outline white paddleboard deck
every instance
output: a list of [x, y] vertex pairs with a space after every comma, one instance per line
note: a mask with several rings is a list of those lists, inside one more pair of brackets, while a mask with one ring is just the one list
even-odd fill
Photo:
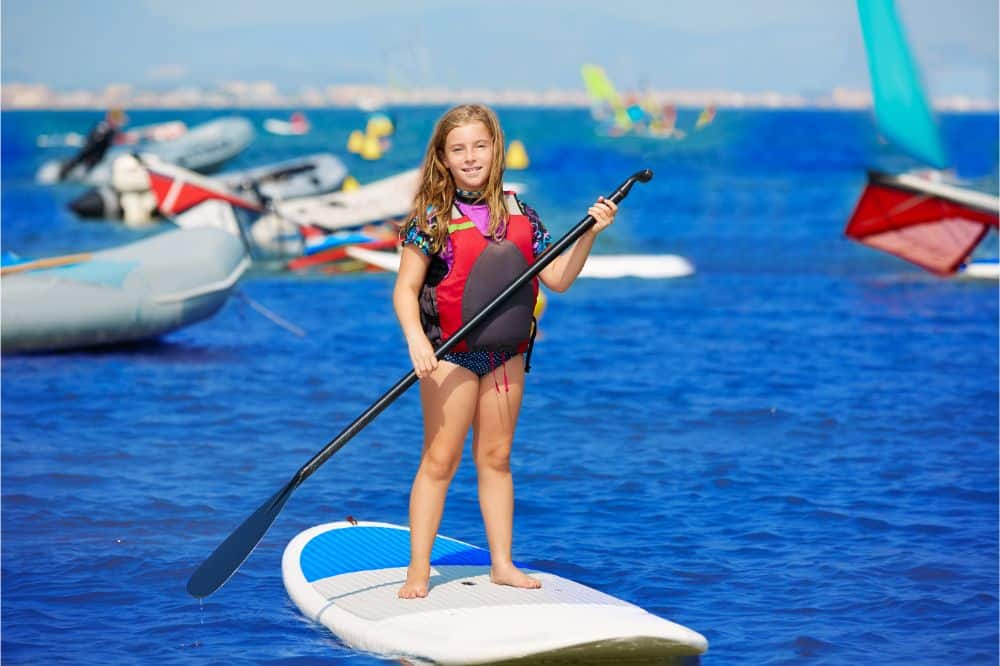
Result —
[[405, 580], [409, 554], [409, 528], [383, 523], [336, 522], [317, 526], [298, 534], [286, 548], [282, 559], [283, 581], [292, 600], [307, 617], [326, 626], [349, 647], [415, 663], [474, 664], [526, 659], [544, 659], [546, 663], [572, 662], [625, 663], [653, 659], [662, 664], [698, 663], [697, 656], [707, 650], [707, 640], [695, 631], [656, 616], [635, 605], [551, 573], [525, 569], [544, 583], [542, 589], [526, 590], [490, 583], [488, 551], [454, 539], [437, 536], [432, 553], [431, 589], [426, 599], [398, 599], [397, 592]]
[[[663, 254], [665, 255], [590, 255], [580, 273], [580, 278], [600, 278], [609, 279], [629, 277], [660, 279], [685, 277], [694, 274], [696, 268], [685, 258], [678, 255]], [[388, 252], [355, 247], [350, 247], [345, 251], [352, 257], [383, 270], [396, 272], [399, 270], [400, 256], [398, 252]]]

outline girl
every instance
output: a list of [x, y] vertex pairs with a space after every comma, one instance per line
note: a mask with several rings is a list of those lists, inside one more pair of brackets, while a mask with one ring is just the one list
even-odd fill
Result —
[[[537, 280], [516, 293], [493, 315], [438, 361], [434, 350], [526, 269], [553, 241], [533, 210], [502, 190], [505, 139], [494, 111], [479, 105], [463, 105], [450, 109], [437, 122], [423, 160], [421, 185], [415, 198], [413, 219], [404, 227], [401, 263], [392, 298], [420, 387], [424, 424], [423, 454], [410, 494], [411, 551], [406, 581], [398, 593], [401, 598], [425, 597], [428, 593], [431, 548], [441, 520], [448, 487], [457, 469], [468, 430], [473, 429], [473, 454], [478, 476], [479, 499], [491, 557], [490, 577], [493, 583], [537, 589], [542, 583], [515, 567], [512, 560], [513, 487], [509, 458], [524, 387], [525, 352], [530, 347], [532, 312], [537, 294]], [[596, 221], [591, 230], [539, 274], [542, 284], [559, 293], [569, 288], [583, 267], [597, 234], [613, 222], [618, 206], [602, 197], [588, 211]]]

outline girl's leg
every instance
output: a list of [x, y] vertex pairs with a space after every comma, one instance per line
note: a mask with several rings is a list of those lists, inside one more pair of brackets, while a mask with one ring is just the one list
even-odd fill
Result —
[[457, 365], [442, 361], [431, 375], [419, 381], [424, 422], [424, 444], [422, 458], [411, 490], [410, 503], [411, 552], [406, 582], [397, 594], [403, 598], [423, 597], [427, 595], [430, 573], [430, 555], [440, 522], [449, 485], [459, 464], [465, 439], [475, 413], [479, 379], [474, 373]]
[[511, 447], [524, 389], [524, 375], [523, 356], [517, 355], [496, 371], [497, 376], [506, 371], [508, 391], [503, 386], [497, 391], [497, 382], [491, 374], [479, 379], [477, 408], [473, 425], [474, 430], [473, 451], [478, 475], [479, 499], [491, 555], [491, 579], [494, 583], [531, 588], [541, 587], [541, 582], [517, 569], [512, 562], [512, 534], [514, 499], [510, 460]]

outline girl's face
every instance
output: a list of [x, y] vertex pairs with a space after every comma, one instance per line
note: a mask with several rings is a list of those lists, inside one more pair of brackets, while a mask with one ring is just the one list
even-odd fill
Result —
[[493, 152], [493, 140], [486, 125], [480, 121], [474, 122], [456, 127], [449, 132], [446, 138], [442, 158], [444, 163], [451, 173], [458, 188], [471, 191], [481, 191], [485, 186], [489, 178]]

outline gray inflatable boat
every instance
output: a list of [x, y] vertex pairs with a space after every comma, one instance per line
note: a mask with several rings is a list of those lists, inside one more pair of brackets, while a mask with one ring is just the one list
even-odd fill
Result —
[[[205, 191], [218, 190], [223, 194], [233, 194], [262, 206], [268, 201], [280, 201], [329, 193], [341, 187], [348, 174], [347, 168], [340, 159], [330, 153], [318, 153], [245, 170], [221, 173], [212, 177], [213, 183], [204, 176], [198, 178], [189, 171], [173, 165], [157, 163], [157, 173], [163, 178], [188, 181], [200, 185]], [[92, 219], [118, 220], [124, 217], [122, 202], [123, 194], [138, 191], [131, 176], [126, 184], [121, 182], [121, 169], [117, 177], [113, 174], [109, 184], [91, 188], [69, 203], [69, 208], [81, 218]], [[162, 214], [158, 206], [149, 212], [150, 221]], [[147, 175], [144, 179], [146, 192], [152, 188]], [[140, 161], [135, 168], [144, 169]], [[151, 203], [158, 204], [154, 198]]]
[[3, 314], [0, 324], [0, 349], [4, 354], [108, 345], [156, 337], [206, 319], [219, 310], [250, 263], [241, 240], [219, 229], [202, 228], [169, 231], [134, 243], [102, 251], [18, 263], [2, 267], [0, 285]]
[[253, 125], [246, 119], [239, 117], [224, 117], [195, 126], [177, 138], [138, 146], [118, 146], [110, 149], [97, 164], [88, 170], [81, 164], [73, 168], [64, 177], [60, 178], [60, 169], [63, 161], [57, 160], [46, 162], [38, 171], [36, 178], [41, 183], [75, 182], [93, 185], [109, 184], [111, 177], [111, 166], [116, 157], [128, 153], [137, 152], [154, 155], [165, 162], [203, 173], [215, 171], [250, 145], [255, 135]]

